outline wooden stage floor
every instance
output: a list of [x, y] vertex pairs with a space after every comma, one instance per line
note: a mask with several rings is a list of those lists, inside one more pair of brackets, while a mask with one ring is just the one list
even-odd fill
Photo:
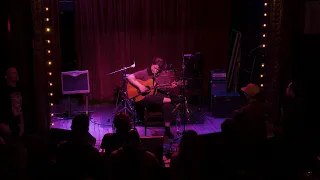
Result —
[[[89, 105], [89, 109], [91, 116], [90, 128], [89, 132], [96, 138], [97, 142], [96, 147], [99, 148], [101, 142], [103, 137], [106, 133], [111, 133], [114, 131], [112, 125], [112, 121], [116, 109], [114, 104], [99, 104], [97, 105]], [[186, 130], [195, 130], [199, 134], [206, 134], [213, 133], [221, 131], [220, 125], [225, 119], [218, 118], [214, 118], [211, 114], [204, 111], [208, 109], [202, 109], [201, 113], [196, 110], [191, 108], [193, 112], [195, 118], [201, 118], [203, 123], [190, 123], [186, 124]], [[66, 103], [53, 107], [51, 111], [54, 115], [51, 120], [51, 128], [55, 128], [59, 129], [70, 130], [72, 119], [67, 117], [66, 115], [62, 115], [62, 113], [66, 113], [67, 109]], [[162, 136], [164, 132], [164, 127], [147, 127], [147, 136]], [[84, 107], [76, 104], [72, 104], [71, 108], [74, 115], [84, 110]], [[144, 126], [137, 126], [136, 127], [140, 135], [141, 136], [145, 136], [144, 131]], [[176, 132], [176, 126], [172, 126], [171, 128], [174, 135]], [[181, 124], [180, 128], [183, 130], [183, 126]]]

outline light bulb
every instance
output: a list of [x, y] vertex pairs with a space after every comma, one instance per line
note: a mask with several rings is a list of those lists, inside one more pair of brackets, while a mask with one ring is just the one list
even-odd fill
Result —
[[48, 65], [52, 65], [52, 62], [50, 61], [48, 61]]
[[261, 74], [260, 77], [263, 78], [263, 74]]
[[262, 37], [265, 38], [266, 36], [266, 34], [263, 34]]
[[50, 106], [53, 106], [53, 103], [50, 103]]
[[48, 72], [48, 73], [51, 77], [52, 73], [52, 72]]
[[46, 41], [49, 45], [51, 42], [50, 40], [46, 40]]
[[264, 2], [264, 6], [267, 6], [269, 4], [265, 3]]
[[262, 84], [259, 85], [262, 87], [264, 87], [264, 85]]
[[266, 27], [268, 25], [264, 24], [263, 23], [263, 27]]
[[264, 13], [265, 18], [267, 15], [267, 13]]
[[48, 11], [49, 9], [50, 8], [46, 7], [45, 10]]
[[50, 82], [49, 85], [52, 86], [53, 86], [53, 83]]
[[263, 44], [262, 47], [265, 48], [266, 46], [267, 45]]
[[48, 22], [49, 20], [49, 18], [45, 18], [45, 21]]
[[261, 67], [264, 67], [266, 65], [263, 63], [262, 62]]
[[53, 96], [53, 93], [51, 93], [48, 95]]
[[51, 116], [54, 116], [53, 112], [52, 114], [51, 112]]
[[46, 32], [50, 32], [52, 30], [50, 28], [46, 28]]
[[51, 50], [47, 50], [47, 53], [50, 54], [51, 52]]

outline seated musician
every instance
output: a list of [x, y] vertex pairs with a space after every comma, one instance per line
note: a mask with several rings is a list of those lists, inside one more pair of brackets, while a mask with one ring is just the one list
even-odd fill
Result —
[[[176, 96], [174, 96], [170, 97], [162, 93], [150, 93], [145, 96], [144, 101], [145, 106], [147, 107], [151, 105], [161, 105], [164, 117], [165, 125], [165, 136], [170, 137], [168, 138], [173, 138], [173, 135], [170, 130], [170, 123], [174, 118], [174, 116], [172, 112], [174, 109], [176, 104], [183, 102], [184, 102], [184, 99], [180, 97]], [[153, 80], [154, 85], [156, 85], [156, 78], [159, 74], [165, 67], [166, 65], [163, 59], [159, 57], [154, 57], [151, 66], [145, 69], [139, 71], [132, 74], [127, 77], [128, 81], [137, 88], [140, 92], [140, 93], [147, 92], [151, 89], [139, 82], [143, 81], [147, 81], [151, 79]], [[173, 82], [171, 85], [172, 88], [176, 87], [176, 83]]]

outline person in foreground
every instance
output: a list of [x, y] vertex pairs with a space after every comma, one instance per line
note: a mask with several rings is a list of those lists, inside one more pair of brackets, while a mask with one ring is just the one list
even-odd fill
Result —
[[148, 151], [142, 146], [139, 134], [136, 130], [132, 129], [126, 133], [124, 144], [121, 148], [119, 148], [111, 153], [110, 157], [111, 169], [111, 179], [137, 179], [144, 180], [157, 179], [158, 171], [160, 166], [157, 157], [153, 153]]
[[[176, 96], [169, 97], [166, 95], [159, 93], [155, 93], [157, 94], [150, 94], [146, 95], [144, 99], [144, 103], [146, 107], [154, 105], [161, 105], [162, 107], [164, 117], [165, 125], [165, 136], [169, 137], [169, 138], [173, 139], [174, 137], [170, 130], [170, 123], [174, 118], [174, 116], [172, 112], [174, 109], [176, 104], [184, 102], [184, 100], [182, 97]], [[159, 57], [154, 57], [152, 63], [148, 68], [139, 71], [132, 74], [127, 77], [128, 81], [134, 86], [142, 93], [149, 91], [150, 89], [145, 86], [138, 81], [138, 80], [145, 81], [152, 79], [155, 86], [156, 84], [156, 78], [162, 70], [164, 70], [166, 66], [166, 64], [163, 59]], [[177, 86], [175, 82], [174, 81], [171, 85], [171, 89]]]
[[18, 83], [19, 79], [19, 76], [16, 68], [12, 66], [10, 66], [7, 70], [5, 76], [6, 83], [2, 93], [2, 101], [3, 105], [1, 109], [2, 110], [1, 114], [2, 116], [0, 120], [0, 135], [6, 140], [11, 139], [15, 139], [20, 136], [24, 133], [24, 125], [22, 105], [22, 91]]

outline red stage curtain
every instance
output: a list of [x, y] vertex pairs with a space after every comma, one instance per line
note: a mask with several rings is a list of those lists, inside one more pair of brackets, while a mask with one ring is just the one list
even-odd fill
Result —
[[[136, 71], [149, 66], [152, 56], [159, 56], [165, 59], [176, 68], [181, 67], [181, 58], [184, 53], [202, 52], [205, 58], [204, 68], [203, 73], [205, 82], [208, 82], [209, 74], [209, 70], [217, 68], [226, 68], [227, 62], [227, 53], [229, 37], [229, 0], [223, 1], [192, 0], [98, 0], [93, 1], [83, 0], [75, 0], [75, 24], [77, 59], [80, 69], [90, 71], [90, 75], [92, 99], [103, 100], [112, 98], [114, 87], [120, 85], [120, 73], [108, 76], [106, 74], [125, 66], [130, 66], [135, 58], [137, 67], [131, 70]], [[209, 88], [204, 87], [206, 91]]]

